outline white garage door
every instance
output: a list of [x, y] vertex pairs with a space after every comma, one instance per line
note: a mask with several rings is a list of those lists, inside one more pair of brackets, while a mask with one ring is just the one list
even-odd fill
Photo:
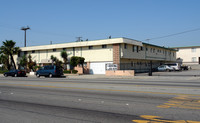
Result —
[[90, 74], [105, 74], [106, 66], [107, 63], [113, 63], [111, 62], [99, 62], [95, 63], [90, 63]]

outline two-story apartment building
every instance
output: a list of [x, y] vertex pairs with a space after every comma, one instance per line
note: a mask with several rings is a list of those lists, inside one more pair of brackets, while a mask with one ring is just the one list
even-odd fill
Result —
[[175, 47], [173, 48], [177, 50], [177, 58], [179, 58], [183, 60], [183, 62], [182, 60], [183, 64], [200, 64], [200, 46], [188, 46], [184, 47]]
[[39, 46], [21, 47], [22, 52], [17, 56], [15, 56], [15, 60], [19, 61], [20, 57], [24, 55], [25, 54], [30, 54], [32, 57], [33, 61], [35, 61], [39, 64], [44, 64], [51, 63], [50, 56], [52, 55], [56, 56], [59, 60], [63, 60], [62, 59], [60, 55], [60, 52], [64, 50], [67, 52], [69, 59], [73, 56], [80, 56], [85, 58], [85, 60], [86, 64], [90, 71], [90, 74], [105, 74], [107, 64], [116, 64], [118, 70], [142, 70], [142, 68], [147, 68], [149, 65], [150, 61], [152, 61], [154, 67], [156, 67], [162, 63], [168, 62], [172, 62], [176, 61], [176, 50], [145, 43], [133, 39], [123, 38], [114, 38], [112, 39], [108, 39], [89, 41], [75, 42], [59, 44], [45, 45]]

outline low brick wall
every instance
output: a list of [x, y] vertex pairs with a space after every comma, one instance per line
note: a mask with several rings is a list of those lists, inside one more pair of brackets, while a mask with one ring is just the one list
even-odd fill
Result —
[[134, 70], [118, 70], [114, 71], [106, 71], [106, 76], [134, 76], [135, 74]]

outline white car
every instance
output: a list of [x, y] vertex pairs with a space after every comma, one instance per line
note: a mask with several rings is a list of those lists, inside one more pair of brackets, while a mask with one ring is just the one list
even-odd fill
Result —
[[167, 63], [163, 65], [166, 65], [172, 68], [176, 71], [182, 70], [181, 69], [181, 67], [179, 63]]
[[173, 71], [174, 69], [173, 68], [168, 66], [169, 65], [162, 65], [157, 68], [159, 72], [160, 71]]

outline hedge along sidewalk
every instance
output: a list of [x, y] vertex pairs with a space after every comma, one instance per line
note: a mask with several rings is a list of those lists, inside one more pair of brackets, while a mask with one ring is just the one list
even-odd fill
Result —
[[8, 72], [8, 70], [0, 70], [0, 74], [5, 74], [3, 73]]

